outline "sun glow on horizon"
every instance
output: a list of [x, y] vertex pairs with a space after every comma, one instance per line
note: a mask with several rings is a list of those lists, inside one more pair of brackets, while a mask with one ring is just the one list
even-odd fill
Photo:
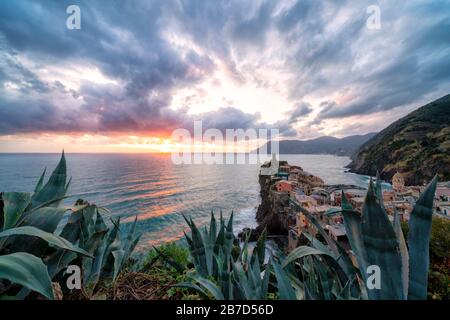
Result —
[[267, 141], [259, 141], [261, 140], [235, 142], [227, 145], [225, 141], [217, 143], [205, 141], [175, 141], [168, 137], [158, 137], [131, 135], [112, 136], [93, 134], [80, 134], [76, 135], [62, 134], [47, 134], [34, 135], [36, 134], [13, 135], [0, 137], [0, 153], [59, 153], [63, 149], [67, 153], [159, 153], [166, 154], [178, 152], [207, 153], [249, 152], [259, 147]]

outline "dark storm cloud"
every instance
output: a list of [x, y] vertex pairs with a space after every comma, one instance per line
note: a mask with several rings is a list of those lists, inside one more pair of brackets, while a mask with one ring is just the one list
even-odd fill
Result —
[[[369, 32], [366, 27], [366, 9], [373, 1], [352, 2], [343, 0], [328, 2], [305, 0], [290, 2], [270, 1], [187, 0], [132, 1], [34, 1], [0, 1], [0, 134], [28, 132], [104, 132], [127, 131], [158, 132], [188, 125], [201, 117], [206, 127], [227, 128], [256, 128], [269, 125], [261, 120], [261, 114], [244, 112], [246, 106], [210, 106], [217, 110], [194, 116], [182, 105], [176, 110], [170, 108], [174, 94], [180, 89], [190, 88], [211, 76], [217, 68], [216, 60], [225, 65], [229, 76], [239, 83], [249, 82], [248, 74], [255, 73], [266, 60], [251, 61], [272, 47], [274, 38], [282, 44], [280, 52], [269, 52], [269, 58], [283, 57], [282, 67], [291, 73], [288, 85], [289, 98], [293, 105], [302, 100], [284, 119], [270, 125], [279, 128], [284, 136], [296, 135], [293, 124], [317, 110], [319, 115], [310, 124], [318, 124], [323, 120], [390, 111], [394, 108], [414, 103], [424, 97], [441, 94], [450, 83], [450, 49], [448, 45], [450, 34], [450, 2], [410, 1], [400, 4], [379, 0], [382, 16], [382, 30]], [[84, 79], [76, 90], [67, 87], [62, 79], [46, 82], [44, 75], [37, 72], [49, 65], [62, 68], [81, 65], [97, 69], [117, 84], [99, 84]], [[65, 27], [67, 5], [78, 4], [82, 9], [82, 31], [69, 31]], [[173, 45], [171, 36], [190, 40], [192, 45]], [[351, 91], [345, 103], [334, 101], [329, 97], [338, 97]], [[308, 104], [308, 98], [327, 101], [320, 106]], [[359, 65], [367, 60], [374, 62], [363, 68]], [[18, 88], [13, 95], [7, 90], [12, 86]], [[245, 60], [248, 53], [252, 54], [251, 60]], [[276, 35], [268, 40], [271, 33]]]
[[[161, 14], [166, 2], [137, 2], [132, 6], [125, 5], [124, 2], [104, 3], [82, 2], [82, 31], [68, 31], [65, 27], [65, 8], [73, 2], [50, 1], [46, 3], [18, 1], [16, 2], [1, 2], [0, 7], [0, 39], [2, 46], [36, 59], [43, 64], [56, 62], [61, 65], [82, 62], [98, 67], [104, 74], [123, 83], [125, 90], [119, 93], [115, 92], [116, 88], [105, 86], [101, 89], [90, 83], [85, 84], [78, 92], [71, 92], [75, 99], [82, 95], [84, 103], [80, 109], [71, 112], [70, 117], [78, 112], [77, 120], [78, 130], [100, 131], [147, 130], [166, 128], [172, 122], [172, 126], [180, 123], [176, 115], [166, 109], [170, 100], [170, 92], [176, 87], [193, 84], [201, 79], [214, 69], [214, 65], [208, 56], [202, 56], [193, 51], [182, 55], [175, 51], [161, 35], [163, 30], [160, 24]], [[11, 133], [49, 130], [68, 131], [77, 130], [76, 125], [67, 126], [65, 121], [68, 116], [62, 107], [47, 101], [44, 109], [34, 105], [37, 101], [20, 99], [19, 101], [0, 99], [3, 116], [0, 121], [5, 123], [0, 127], [1, 133]], [[14, 60], [12, 55], [3, 52], [8, 59], [3, 61], [0, 76], [0, 80], [3, 84], [7, 81], [20, 84], [21, 90], [34, 91], [35, 94], [50, 90], [33, 73]], [[54, 127], [51, 123], [44, 127], [31, 116], [44, 110], [53, 115], [50, 119], [56, 123]], [[87, 112], [95, 121], [96, 127], [91, 127], [92, 121], [82, 122]], [[150, 92], [155, 92], [166, 100], [148, 98]], [[19, 113], [11, 111], [17, 108], [24, 110]], [[61, 85], [56, 85], [55, 89], [62, 90]]]
[[306, 29], [310, 29], [314, 27], [322, 28], [324, 24], [321, 20], [317, 12], [321, 10], [322, 6], [321, 1], [309, 0], [302, 1], [296, 1], [294, 5], [290, 9], [283, 12], [277, 19], [277, 25], [280, 30], [284, 32], [289, 32], [293, 29], [300, 25], [301, 25], [302, 32], [309, 31]]
[[414, 36], [406, 40], [400, 53], [398, 59], [390, 61], [378, 70], [361, 76], [354, 82], [365, 83], [364, 89], [349, 105], [339, 106], [335, 105], [331, 108], [324, 108], [319, 115], [319, 119], [336, 118], [341, 118], [356, 115], [370, 114], [376, 112], [388, 111], [398, 107], [413, 103], [420, 97], [438, 89], [450, 81], [450, 61], [449, 54], [450, 24], [449, 19], [435, 21], [432, 25], [421, 30]]
[[308, 115], [313, 111], [312, 107], [309, 103], [301, 102], [301, 103], [297, 105], [297, 106], [290, 114], [290, 120], [294, 122], [295, 121], [299, 120], [299, 119]]
[[49, 91], [50, 89], [48, 84], [40, 80], [36, 74], [31, 71], [18, 61], [14, 55], [9, 54], [0, 51], [0, 84], [3, 88], [6, 83], [21, 83], [20, 90], [23, 94], [29, 94], [30, 92], [45, 93]]
[[273, 10], [275, 6], [274, 2], [265, 1], [258, 7], [255, 14], [249, 18], [247, 18], [237, 24], [234, 28], [233, 32], [234, 38], [245, 43], [251, 43], [261, 45], [263, 45], [265, 42], [267, 31], [272, 22], [272, 16]]

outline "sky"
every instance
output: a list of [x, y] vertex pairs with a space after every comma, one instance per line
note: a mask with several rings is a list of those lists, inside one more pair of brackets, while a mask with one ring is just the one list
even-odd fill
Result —
[[[271, 128], [280, 130], [280, 139], [309, 139], [325, 135], [341, 137], [378, 131], [420, 106], [450, 93], [450, 0], [367, 1], [270, 0], [264, 1], [177, 0], [139, 1], [50, 1], [0, 1], [0, 152], [58, 152], [63, 148], [68, 152], [171, 152], [177, 147], [170, 135], [175, 129], [184, 128], [192, 132], [193, 121], [202, 121], [203, 129]], [[81, 16], [80, 29], [68, 29], [66, 8], [71, 5], [79, 5]], [[379, 16], [367, 8], [374, 5], [379, 9]], [[380, 25], [367, 24], [375, 16]]]

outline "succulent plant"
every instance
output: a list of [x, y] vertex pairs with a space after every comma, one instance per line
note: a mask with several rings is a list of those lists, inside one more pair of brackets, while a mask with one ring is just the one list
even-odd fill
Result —
[[218, 228], [214, 214], [212, 212], [208, 230], [206, 226], [200, 230], [191, 219], [184, 218], [191, 230], [191, 236], [185, 235], [195, 269], [188, 272], [189, 282], [183, 282], [176, 286], [194, 289], [204, 296], [222, 300], [245, 299], [267, 299], [270, 271], [270, 262], [263, 268], [265, 253], [265, 247], [266, 231], [262, 234], [253, 249], [248, 249], [249, 234], [241, 248], [233, 233], [233, 212], [227, 222], [220, 213], [220, 223]]
[[364, 271], [371, 265], [377, 265], [381, 272], [381, 290], [367, 290], [369, 299], [427, 299], [427, 282], [429, 263], [429, 243], [433, 209], [434, 196], [437, 184], [437, 175], [421, 195], [410, 216], [409, 225], [408, 242], [409, 248], [407, 248], [400, 224], [398, 215], [395, 211], [394, 223], [391, 223], [384, 207], [381, 192], [381, 184], [378, 178], [375, 186], [370, 180], [369, 189], [362, 210], [362, 214], [355, 212], [343, 194], [342, 212], [344, 217], [345, 225], [350, 244], [357, 259], [361, 275], [366, 282], [368, 274]]
[[[13, 294], [17, 298], [24, 298], [33, 290], [53, 300], [52, 280], [62, 282], [64, 272], [69, 264], [78, 264], [82, 269], [84, 292], [90, 296], [99, 280], [107, 278], [115, 279], [136, 246], [140, 236], [136, 234], [136, 219], [127, 234], [123, 235], [120, 231], [120, 219], [112, 221], [112, 227], [107, 227], [100, 212], [105, 210], [80, 199], [72, 208], [61, 207], [61, 202], [65, 197], [71, 181], [67, 183], [66, 162], [63, 151], [60, 161], [44, 186], [45, 169], [33, 193], [15, 192], [1, 192], [0, 205], [0, 296]], [[64, 215], [69, 211], [70, 215], [60, 234], [55, 233]]]
[[[429, 256], [428, 250], [433, 209], [433, 201], [437, 183], [436, 176], [419, 198], [410, 216], [408, 239], [409, 249], [407, 248], [397, 212], [394, 213], [394, 223], [390, 221], [384, 207], [381, 190], [381, 180], [377, 174], [376, 185], [371, 179], [361, 213], [353, 209], [342, 191], [342, 212], [347, 235], [353, 254], [357, 261], [357, 267], [351, 264], [350, 253], [341, 248], [324, 230], [312, 214], [305, 209], [297, 205], [298, 209], [315, 225], [321, 235], [326, 240], [326, 245], [306, 233], [303, 234], [310, 239], [310, 245], [319, 251], [315, 252], [307, 247], [298, 247], [288, 256], [283, 265], [296, 261], [302, 269], [311, 270], [305, 266], [305, 261], [298, 263], [297, 260], [307, 256], [311, 256], [310, 260], [315, 261], [318, 276], [316, 279], [322, 283], [325, 278], [325, 274], [321, 268], [326, 267], [333, 272], [329, 274], [328, 279], [334, 279], [335, 293], [331, 295], [326, 290], [318, 297], [333, 298], [369, 299], [373, 300], [384, 299], [402, 300], [407, 299], [426, 299]], [[368, 266], [379, 266], [381, 275], [381, 288], [369, 290], [365, 286], [369, 279]], [[338, 295], [334, 294], [340, 291]]]
[[[322, 299], [326, 300], [345, 299], [425, 299], [427, 293], [428, 251], [432, 214], [433, 200], [437, 182], [437, 177], [433, 180], [423, 193], [412, 211], [409, 223], [408, 250], [400, 225], [399, 216], [395, 213], [393, 224], [389, 219], [383, 204], [381, 189], [381, 181], [378, 176], [376, 185], [371, 180], [361, 213], [354, 210], [342, 193], [342, 213], [348, 238], [351, 246], [351, 252], [347, 251], [337, 242], [328, 235], [314, 215], [293, 200], [292, 205], [304, 214], [315, 227], [323, 240], [319, 240], [306, 232], [301, 233], [309, 240], [309, 245], [296, 247], [286, 258], [280, 253], [271, 256], [264, 266], [264, 257], [266, 233], [262, 235], [253, 250], [248, 251], [248, 237], [238, 249], [237, 257], [232, 255], [233, 245], [236, 241], [233, 234], [233, 214], [227, 223], [221, 216], [218, 232], [215, 217], [211, 213], [210, 228], [199, 229], [191, 219], [185, 219], [191, 230], [191, 236], [185, 235], [195, 269], [188, 272], [189, 282], [180, 283], [178, 286], [194, 289], [208, 298], [221, 299], [266, 299], [270, 285], [275, 288], [278, 298], [287, 300], [306, 299]], [[381, 272], [381, 288], [370, 290], [365, 286], [368, 279], [367, 266], [377, 265]], [[352, 264], [351, 254], [356, 257], [357, 265]]]

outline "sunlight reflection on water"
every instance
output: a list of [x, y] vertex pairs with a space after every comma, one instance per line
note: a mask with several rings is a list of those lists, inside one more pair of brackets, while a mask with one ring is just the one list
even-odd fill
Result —
[[[108, 208], [113, 216], [121, 216], [126, 226], [138, 215], [138, 228], [143, 234], [140, 246], [145, 247], [179, 239], [187, 228], [181, 214], [191, 217], [200, 225], [209, 221], [209, 215], [212, 209], [218, 214], [221, 208], [226, 218], [234, 209], [236, 221], [236, 231], [246, 227], [255, 227], [255, 208], [259, 205], [258, 165], [172, 165], [170, 155], [128, 154], [67, 154], [68, 173], [74, 178], [68, 193], [72, 196], [67, 200], [67, 204], [73, 203], [76, 199], [81, 198]], [[0, 190], [17, 191], [32, 191], [44, 168], [53, 169], [59, 160], [59, 154], [0, 154]], [[368, 181], [366, 177], [345, 172], [344, 166], [349, 163], [349, 158], [326, 155], [282, 155], [281, 159], [301, 166], [306, 170], [323, 178], [329, 184], [345, 183], [366, 186]]]

